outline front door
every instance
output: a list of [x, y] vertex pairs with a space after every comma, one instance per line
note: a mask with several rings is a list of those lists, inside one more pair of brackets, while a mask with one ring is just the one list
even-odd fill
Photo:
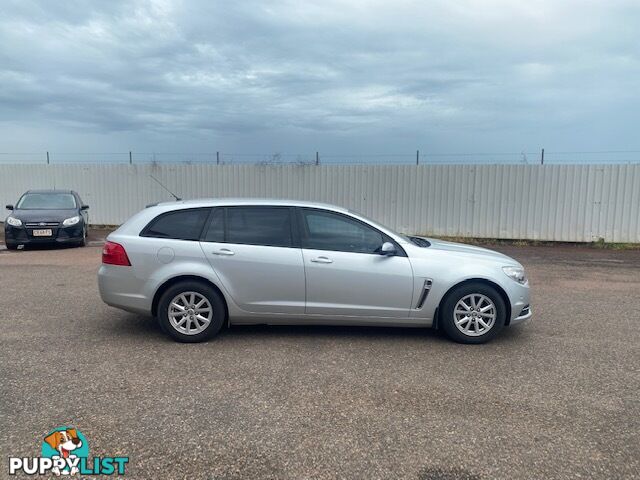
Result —
[[384, 256], [379, 253], [381, 245], [390, 239], [376, 229], [348, 216], [329, 211], [303, 208], [301, 212], [301, 232], [306, 283], [306, 313], [332, 316], [391, 317], [404, 318], [409, 317], [413, 288], [413, 272], [409, 261], [398, 245], [398, 256]]

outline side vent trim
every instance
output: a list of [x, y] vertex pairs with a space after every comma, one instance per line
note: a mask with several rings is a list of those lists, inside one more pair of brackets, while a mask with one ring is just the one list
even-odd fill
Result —
[[426, 279], [424, 283], [423, 289], [418, 301], [418, 302], [415, 308], [416, 310], [420, 310], [423, 306], [427, 298], [432, 286], [432, 279]]

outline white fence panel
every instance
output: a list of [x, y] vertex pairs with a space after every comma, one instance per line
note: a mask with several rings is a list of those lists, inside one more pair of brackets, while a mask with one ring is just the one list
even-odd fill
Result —
[[0, 198], [2, 205], [15, 202], [24, 190], [44, 188], [75, 189], [90, 206], [90, 221], [95, 224], [119, 224], [147, 204], [172, 199], [149, 175], [154, 176], [182, 198], [223, 197], [265, 197], [312, 200], [338, 204], [358, 211], [400, 231], [433, 235], [584, 242], [602, 239], [612, 242], [640, 242], [640, 165], [396, 165], [392, 166], [378, 165], [181, 165], [167, 164], [121, 165], [78, 164], [68, 165], [0, 165]]

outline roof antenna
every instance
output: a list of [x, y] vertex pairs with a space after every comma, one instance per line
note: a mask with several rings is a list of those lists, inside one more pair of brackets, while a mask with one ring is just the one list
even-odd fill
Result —
[[183, 200], [172, 192], [164, 185], [157, 179], [152, 175], [150, 174], [149, 176], [155, 181], [165, 190], [171, 195], [175, 198], [176, 201], [180, 201]]

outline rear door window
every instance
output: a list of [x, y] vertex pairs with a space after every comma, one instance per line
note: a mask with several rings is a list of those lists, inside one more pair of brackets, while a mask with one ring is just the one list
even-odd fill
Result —
[[166, 238], [184, 240], [199, 240], [202, 231], [210, 209], [204, 208], [199, 209], [190, 209], [178, 210], [162, 214], [155, 218], [142, 232], [141, 236], [145, 237]]
[[226, 208], [225, 229], [225, 242], [229, 243], [283, 247], [289, 247], [293, 246], [292, 233], [291, 208], [287, 207], [253, 206]]
[[224, 208], [215, 208], [212, 213], [210, 219], [207, 229], [203, 237], [203, 241], [210, 242], [224, 242]]

